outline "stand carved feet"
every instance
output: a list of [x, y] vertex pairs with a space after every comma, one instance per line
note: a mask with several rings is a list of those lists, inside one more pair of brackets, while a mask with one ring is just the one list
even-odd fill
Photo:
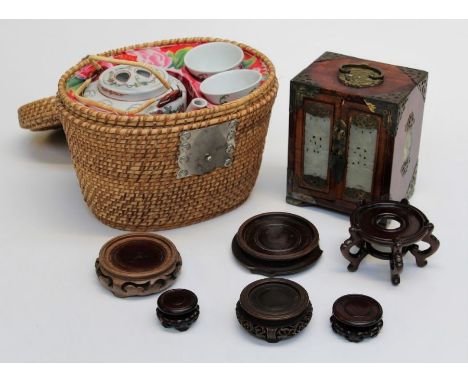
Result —
[[[343, 243], [340, 248], [342, 254], [350, 263], [347, 268], [349, 272], [355, 272], [358, 268], [360, 264], [363, 259], [368, 253], [363, 249], [362, 244], [363, 244], [363, 240], [359, 238], [358, 233], [358, 229], [351, 227], [349, 230], [350, 234], [350, 238]], [[354, 247], [360, 248], [357, 253], [351, 253], [351, 249]]]
[[423, 267], [428, 264], [426, 259], [437, 251], [440, 245], [439, 241], [432, 233], [434, 227], [432, 223], [427, 224], [427, 232], [425, 236], [420, 240], [429, 244], [428, 248], [424, 250], [419, 250], [419, 246], [416, 244], [414, 244], [409, 247], [409, 251], [415, 256], [416, 262], [419, 267]]
[[403, 269], [403, 247], [399, 242], [395, 242], [392, 247], [392, 252], [390, 256], [391, 281], [393, 285], [398, 285], [400, 282], [400, 274]]

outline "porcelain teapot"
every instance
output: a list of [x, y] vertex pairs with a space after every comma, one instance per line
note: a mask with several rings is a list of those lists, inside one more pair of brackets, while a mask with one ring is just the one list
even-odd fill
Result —
[[185, 111], [187, 106], [187, 90], [180, 80], [169, 74], [163, 69], [152, 65], [131, 61], [111, 59], [97, 56], [94, 62], [98, 65], [98, 60], [110, 62], [117, 65], [108, 68], [101, 72], [97, 79], [87, 79], [78, 90], [76, 94], [79, 101], [93, 107], [120, 114], [135, 114], [140, 115], [167, 114]]

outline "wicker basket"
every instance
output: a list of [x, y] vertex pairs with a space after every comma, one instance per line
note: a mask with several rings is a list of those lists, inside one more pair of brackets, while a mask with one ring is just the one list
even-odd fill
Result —
[[[23, 106], [18, 110], [21, 128], [37, 131], [64, 127], [73, 163], [85, 201], [96, 217], [107, 225], [124, 230], [144, 231], [172, 228], [192, 224], [217, 216], [238, 206], [247, 199], [255, 183], [259, 170], [272, 107], [277, 93], [277, 80], [274, 67], [267, 57], [250, 47], [230, 41], [264, 61], [270, 75], [260, 87], [250, 94], [238, 100], [212, 108], [183, 113], [148, 116], [144, 115], [119, 115], [100, 111], [83, 105], [70, 98], [66, 91], [66, 82], [77, 70], [90, 63], [87, 57], [66, 72], [59, 81], [57, 96], [39, 100]], [[235, 146], [232, 163], [227, 167], [220, 167], [206, 174], [178, 177], [180, 170], [178, 161], [182, 135], [207, 127], [219, 125], [231, 121], [236, 121]], [[130, 49], [194, 42], [225, 41], [220, 39], [204, 38], [188, 38], [147, 43], [105, 52], [101, 55], [111, 56]]]

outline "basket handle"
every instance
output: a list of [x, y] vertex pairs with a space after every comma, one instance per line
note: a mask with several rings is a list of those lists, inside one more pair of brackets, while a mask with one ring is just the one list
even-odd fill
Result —
[[62, 127], [59, 113], [57, 109], [57, 99], [54, 95], [50, 97], [44, 98], [29, 103], [22, 106], [18, 109], [18, 117], [21, 128], [27, 129], [33, 131], [41, 131], [46, 130], [61, 129]]

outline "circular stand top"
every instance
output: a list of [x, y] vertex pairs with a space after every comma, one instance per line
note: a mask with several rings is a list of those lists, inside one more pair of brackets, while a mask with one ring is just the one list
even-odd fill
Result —
[[333, 315], [337, 320], [346, 325], [354, 327], [365, 327], [374, 325], [381, 320], [383, 312], [381, 305], [374, 299], [368, 296], [359, 294], [348, 294], [350, 295], [345, 295], [337, 299], [333, 305]]
[[175, 316], [182, 315], [189, 313], [197, 307], [198, 303], [198, 299], [196, 295], [192, 291], [185, 289], [172, 289], [167, 291], [160, 295], [157, 302], [158, 308], [164, 313]]
[[308, 295], [305, 289], [300, 285], [290, 280], [279, 278], [266, 278], [254, 282], [246, 286], [241, 293], [239, 303], [243, 310], [255, 319], [274, 323], [286, 321], [294, 319], [302, 315], [310, 303]]
[[270, 213], [265, 213], [254, 216], [243, 223], [240, 227], [237, 234], [238, 242], [239, 247], [246, 253], [255, 258], [264, 261], [283, 261], [294, 260], [304, 256], [312, 252], [318, 245], [319, 237], [318, 232], [314, 225], [307, 220], [299, 216], [293, 214], [281, 212], [272, 212]]
[[101, 249], [99, 255], [100, 266], [109, 274], [118, 278], [128, 280], [142, 280], [156, 277], [168, 271], [178, 260], [179, 255], [175, 246], [170, 240], [160, 235], [141, 233], [133, 233], [116, 237], [108, 241]]
[[[367, 204], [360, 206], [354, 210], [350, 218], [352, 227], [359, 229], [359, 236], [365, 240], [371, 242], [386, 245], [392, 244], [397, 241], [403, 244], [409, 244], [417, 242], [426, 235], [429, 222], [426, 216], [418, 209], [410, 205], [404, 200], [400, 202], [396, 201], [386, 201]], [[396, 225], [393, 229], [391, 225], [392, 222]]]

